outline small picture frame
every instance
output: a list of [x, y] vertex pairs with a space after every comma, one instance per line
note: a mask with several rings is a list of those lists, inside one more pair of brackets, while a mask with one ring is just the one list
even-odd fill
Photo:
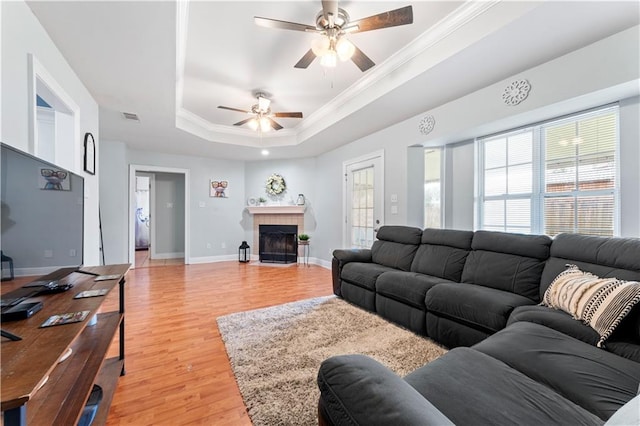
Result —
[[84, 138], [84, 171], [92, 175], [95, 175], [95, 143], [93, 135], [87, 131]]

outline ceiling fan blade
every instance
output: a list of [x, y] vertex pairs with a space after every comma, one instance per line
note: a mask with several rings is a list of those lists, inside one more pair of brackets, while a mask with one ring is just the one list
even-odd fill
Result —
[[218, 106], [218, 108], [223, 109], [240, 112], [245, 113], [250, 113], [250, 111], [240, 109], [236, 108], [229, 107], [223, 106]]
[[311, 26], [303, 24], [296, 23], [260, 17], [254, 17], [254, 21], [256, 25], [268, 28], [280, 29], [300, 31], [305, 32], [320, 32], [315, 26]]
[[390, 11], [351, 22], [342, 29], [346, 32], [352, 33], [368, 31], [385, 28], [409, 24], [413, 24], [413, 17], [412, 6], [408, 6]]
[[335, 23], [335, 19], [338, 15], [338, 1], [326, 0], [322, 0], [323, 15], [326, 21], [329, 22], [329, 27], [332, 28]]
[[375, 63], [366, 55], [358, 48], [354, 46], [355, 47], [355, 51], [351, 59], [358, 67], [363, 73], [375, 65]]
[[313, 61], [316, 57], [316, 56], [311, 49], [294, 65], [295, 68], [299, 68], [306, 69]]
[[275, 113], [272, 114], [276, 117], [289, 118], [303, 118], [303, 116], [302, 112], [277, 112]]
[[283, 127], [272, 119], [270, 118], [267, 119], [270, 121], [271, 127], [277, 131], [278, 130], [282, 129]]
[[236, 123], [234, 123], [234, 126], [241, 126], [245, 124], [251, 120], [255, 118], [252, 117], [247, 119], [246, 119]]

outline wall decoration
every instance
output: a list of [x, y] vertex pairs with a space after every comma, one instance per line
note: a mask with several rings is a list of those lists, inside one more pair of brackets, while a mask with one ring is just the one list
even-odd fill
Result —
[[227, 188], [228, 188], [228, 180], [210, 180], [210, 197], [219, 198], [228, 198]]
[[435, 118], [431, 115], [426, 115], [420, 122], [418, 128], [421, 134], [426, 135], [427, 135], [434, 129], [435, 125]]
[[39, 183], [39, 187], [44, 190], [49, 190], [70, 191], [70, 179], [68, 179], [68, 173], [67, 171], [51, 169], [47, 168], [40, 169]]
[[273, 174], [267, 179], [266, 183], [265, 188], [268, 194], [274, 196], [278, 196], [286, 191], [286, 183], [284, 179], [281, 175], [277, 174]]
[[531, 86], [527, 80], [516, 80], [506, 87], [502, 95], [503, 100], [506, 105], [513, 106], [517, 105], [526, 99], [529, 93]]
[[84, 139], [84, 170], [91, 175], [95, 175], [95, 143], [94, 138], [92, 134], [87, 132]]

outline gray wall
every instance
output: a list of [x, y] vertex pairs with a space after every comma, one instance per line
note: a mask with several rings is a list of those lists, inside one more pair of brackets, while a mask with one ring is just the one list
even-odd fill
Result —
[[177, 257], [184, 254], [185, 228], [185, 178], [184, 174], [164, 173], [156, 172], [154, 182], [155, 188], [154, 190], [155, 200], [151, 200], [155, 203], [155, 219], [153, 216], [151, 221], [155, 220], [156, 237], [152, 244], [155, 244], [155, 252], [160, 258], [173, 257]]
[[[101, 157], [104, 162], [103, 167], [111, 169], [113, 173], [101, 180], [101, 206], [103, 225], [105, 232], [105, 255], [107, 263], [128, 262], [128, 214], [129, 165], [161, 167], [184, 169], [189, 171], [190, 183], [187, 189], [190, 193], [190, 255], [192, 263], [212, 261], [227, 258], [237, 258], [237, 247], [245, 236], [242, 224], [242, 212], [245, 206], [245, 162], [185, 156], [180, 156], [129, 149], [123, 141], [103, 141]], [[224, 179], [229, 181], [228, 198], [209, 198], [209, 183], [211, 179]], [[157, 232], [161, 233], [162, 229], [158, 228]]]

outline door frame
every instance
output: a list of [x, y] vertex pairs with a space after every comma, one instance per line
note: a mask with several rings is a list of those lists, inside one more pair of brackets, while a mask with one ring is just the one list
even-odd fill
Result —
[[[148, 173], [158, 172], [180, 174], [184, 175], [185, 194], [184, 217], [185, 217], [184, 224], [184, 264], [190, 264], [190, 173], [189, 169], [143, 165], [130, 164], [129, 169], [129, 205], [128, 212], [129, 234], [129, 262], [135, 269], [135, 211], [136, 207], [135, 198], [136, 182], [135, 178], [137, 172], [150, 172]], [[154, 207], [150, 204], [150, 214], [155, 213]], [[152, 218], [152, 228], [153, 226], [153, 216]]]
[[382, 200], [379, 215], [380, 225], [384, 224], [385, 205], [384, 202], [384, 185], [385, 181], [384, 170], [384, 150], [378, 150], [362, 156], [348, 160], [343, 162], [342, 187], [343, 198], [342, 213], [342, 233], [343, 247], [349, 247], [351, 246], [347, 228], [348, 222], [348, 213], [347, 209], [349, 204], [348, 198], [347, 178], [348, 168], [357, 164], [360, 163], [380, 161], [380, 181], [381, 183], [380, 188], [375, 188], [374, 194], [380, 196], [380, 200]]

